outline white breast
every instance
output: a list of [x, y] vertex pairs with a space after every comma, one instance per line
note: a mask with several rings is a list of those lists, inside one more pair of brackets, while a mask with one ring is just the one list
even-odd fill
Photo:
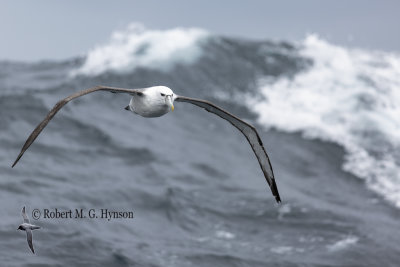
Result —
[[143, 91], [143, 96], [133, 96], [129, 104], [134, 113], [144, 117], [159, 117], [169, 112], [170, 108], [166, 102], [165, 103], [165, 98], [161, 96], [159, 91], [159, 87], [150, 87]]

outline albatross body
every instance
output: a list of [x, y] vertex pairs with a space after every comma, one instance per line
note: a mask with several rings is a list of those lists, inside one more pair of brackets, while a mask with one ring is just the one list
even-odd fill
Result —
[[190, 103], [206, 110], [228, 121], [244, 135], [249, 143], [258, 161], [265, 178], [277, 202], [281, 202], [274, 176], [271, 163], [263, 145], [262, 141], [254, 126], [251, 125], [225, 110], [208, 101], [204, 100], [176, 95], [171, 89], [165, 86], [156, 86], [147, 88], [135, 89], [131, 89], [102, 86], [97, 86], [73, 94], [59, 101], [47, 115], [45, 119], [35, 128], [26, 141], [12, 167], [15, 166], [24, 153], [59, 110], [70, 101], [74, 99], [96, 91], [108, 91], [114, 93], [126, 93], [132, 96], [128, 106], [124, 108], [138, 115], [149, 118], [162, 116], [169, 112], [174, 110], [174, 101]]
[[174, 109], [173, 103], [174, 99], [173, 100], [174, 95], [172, 90], [170, 88], [163, 86], [156, 86], [152, 87], [146, 88], [141, 92], [137, 92], [135, 96], [131, 98], [129, 105], [125, 109], [129, 110], [141, 116], [146, 117], [159, 117], [165, 114]]

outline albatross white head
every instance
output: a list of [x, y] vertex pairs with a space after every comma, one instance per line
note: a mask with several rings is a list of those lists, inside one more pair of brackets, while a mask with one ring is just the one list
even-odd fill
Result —
[[134, 95], [131, 100], [129, 104], [125, 109], [133, 112], [144, 117], [159, 117], [175, 109], [173, 103], [176, 97], [176, 96], [171, 89], [165, 86], [155, 86], [153, 87], [145, 88]]

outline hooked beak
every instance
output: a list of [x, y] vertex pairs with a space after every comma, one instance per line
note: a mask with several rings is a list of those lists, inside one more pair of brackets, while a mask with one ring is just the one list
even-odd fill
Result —
[[172, 101], [172, 97], [170, 96], [166, 96], [166, 102], [170, 107], [172, 112], [173, 110], [174, 112], [174, 106]]

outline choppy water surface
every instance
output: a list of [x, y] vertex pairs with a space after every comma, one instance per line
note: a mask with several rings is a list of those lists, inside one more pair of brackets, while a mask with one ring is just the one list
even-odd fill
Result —
[[[148, 30], [132, 24], [127, 30], [114, 33], [108, 43], [94, 48], [83, 58], [75, 58], [61, 62], [0, 62], [0, 146], [1, 260], [7, 266], [208, 266], [396, 266], [400, 260], [399, 240], [400, 166], [399, 145], [400, 137], [400, 56], [393, 54], [350, 49], [333, 45], [312, 35], [298, 44], [243, 40], [216, 36], [199, 29]], [[47, 127], [14, 169], [10, 167], [28, 135], [58, 100], [72, 93], [98, 84], [133, 88], [162, 84], [171, 87], [176, 93], [210, 100], [257, 126], [272, 162], [283, 204], [276, 204], [245, 138], [228, 123], [196, 107], [176, 102], [175, 111], [161, 118], [147, 119], [135, 116], [123, 109], [130, 100], [127, 95], [98, 92], [69, 103]], [[134, 219], [32, 219], [32, 209], [62, 209], [134, 211]], [[43, 228], [33, 233], [37, 255], [30, 255], [24, 233], [15, 230], [22, 221], [20, 210], [25, 204], [32, 221]]]

